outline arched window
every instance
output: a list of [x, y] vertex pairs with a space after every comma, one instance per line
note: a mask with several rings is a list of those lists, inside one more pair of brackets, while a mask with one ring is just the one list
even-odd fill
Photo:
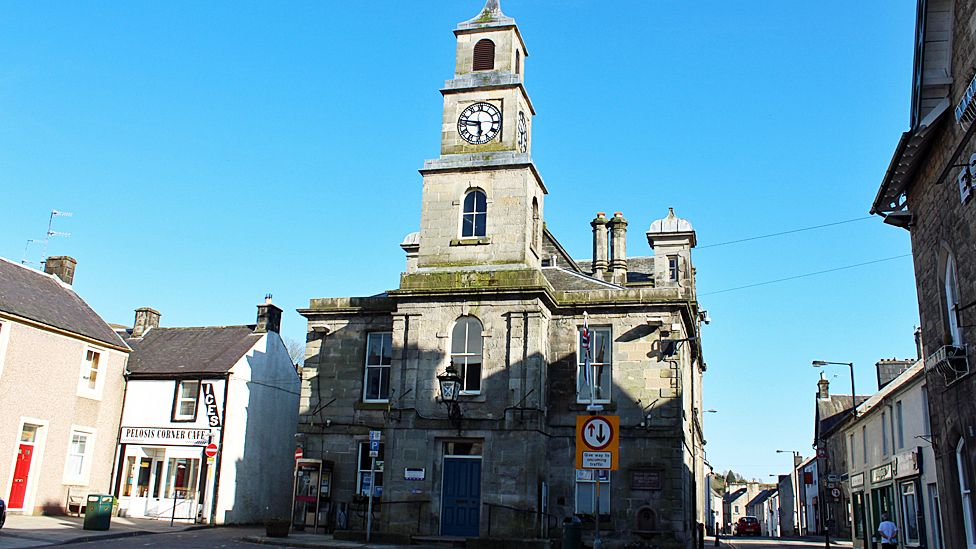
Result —
[[452, 332], [451, 351], [450, 358], [452, 363], [458, 371], [463, 381], [461, 391], [468, 394], [480, 393], [481, 387], [482, 357], [483, 350], [482, 325], [477, 318], [470, 316], [463, 316], [457, 320]]
[[959, 301], [957, 281], [953, 256], [949, 254], [946, 260], [944, 278], [944, 296], [946, 308], [946, 323], [948, 335], [952, 345], [959, 347], [962, 345], [962, 336], [958, 313]]
[[540, 221], [540, 217], [538, 201], [536, 197], [533, 197], [532, 204], [532, 223], [531, 246], [538, 250], [541, 240]]
[[462, 226], [461, 237], [482, 237], [486, 236], [486, 204], [487, 202], [485, 192], [478, 190], [474, 190], [467, 193], [463, 202]]
[[515, 72], [516, 74], [520, 74], [520, 66], [521, 58], [520, 51], [516, 49], [515, 66]]
[[495, 43], [488, 39], [482, 39], [477, 42], [474, 48], [473, 57], [473, 70], [477, 71], [484, 70], [494, 70]]

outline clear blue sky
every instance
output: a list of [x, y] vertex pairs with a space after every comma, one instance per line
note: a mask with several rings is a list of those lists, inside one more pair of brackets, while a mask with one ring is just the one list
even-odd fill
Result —
[[[438, 155], [442, 103], [438, 90], [454, 71], [454, 25], [478, 13], [483, 0], [388, 2], [20, 2], [0, 6], [0, 256], [21, 260], [26, 240], [43, 235], [51, 208], [75, 213], [55, 226], [73, 236], [52, 241], [49, 252], [78, 258], [76, 289], [110, 322], [130, 324], [136, 307], [155, 306], [168, 326], [249, 323], [266, 291], [285, 309], [284, 334], [304, 339], [304, 321], [295, 311], [313, 297], [368, 295], [395, 287], [405, 259], [398, 242], [419, 225], [422, 161]], [[908, 116], [915, 1], [725, 2], [503, 0], [503, 10], [518, 21], [528, 48], [525, 83], [539, 113], [534, 121], [533, 156], [551, 192], [545, 208], [547, 225], [577, 258], [590, 253], [590, 221], [596, 211], [623, 211], [630, 222], [628, 253], [649, 254], [643, 232], [670, 207], [693, 222], [702, 245], [865, 216]], [[728, 293], [709, 292], [909, 253], [909, 234], [873, 219], [782, 237], [700, 250], [695, 255], [701, 299], [714, 321], [704, 329], [706, 406], [720, 411], [706, 416], [707, 457], [717, 467], [760, 478], [788, 469], [789, 457], [773, 453], [778, 447], [810, 454], [817, 359], [856, 362], [859, 393], [876, 388], [873, 365], [879, 358], [913, 356], [917, 313], [911, 258]], [[827, 368], [833, 390], [850, 392], [846, 367]]]

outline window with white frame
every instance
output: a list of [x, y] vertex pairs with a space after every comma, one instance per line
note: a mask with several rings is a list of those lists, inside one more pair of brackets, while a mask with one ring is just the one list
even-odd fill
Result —
[[[364, 496], [368, 496], [369, 492], [372, 461], [370, 454], [370, 445], [369, 441], [359, 442], [358, 448], [359, 448], [357, 484], [357, 494]], [[373, 496], [382, 496], [383, 484], [384, 456], [384, 444], [380, 442], [376, 458], [376, 465], [373, 484]]]
[[895, 405], [895, 433], [897, 448], [902, 450], [904, 447], [904, 435], [903, 414], [902, 401], [897, 401]]
[[918, 503], [916, 486], [914, 482], [910, 482], [901, 485], [901, 506], [903, 524], [901, 528], [905, 543], [916, 545], [920, 543], [920, 534], [918, 516]]
[[679, 260], [677, 255], [671, 255], [667, 257], [668, 259], [668, 281], [678, 281], [679, 277]]
[[472, 316], [465, 316], [458, 319], [452, 331], [451, 351], [450, 358], [451, 362], [457, 370], [462, 379], [461, 394], [478, 394], [481, 390], [481, 382], [483, 358], [483, 339], [482, 335], [483, 327], [480, 321]]
[[99, 398], [102, 381], [100, 375], [102, 366], [101, 361], [102, 353], [94, 349], [86, 349], [81, 369], [78, 390], [79, 395], [94, 398]]
[[174, 405], [173, 421], [192, 421], [196, 419], [197, 407], [200, 385], [200, 381], [178, 381]]
[[392, 332], [377, 332], [367, 334], [366, 361], [365, 366], [363, 402], [388, 402], [390, 392], [390, 369], [392, 357]]
[[868, 462], [868, 454], [867, 439], [866, 426], [862, 426], [861, 434], [862, 442], [862, 461], [865, 466]]
[[[588, 328], [588, 337], [585, 337], [582, 328], [578, 332], [578, 341], [577, 356], [578, 360], [577, 377], [577, 402], [588, 403], [593, 395], [593, 402], [600, 403], [609, 403], [611, 398], [612, 368], [612, 351], [611, 332], [610, 328]], [[589, 368], [585, 365], [589, 358]], [[591, 392], [595, 381], [595, 390]]]
[[487, 199], [485, 193], [480, 190], [472, 190], [465, 195], [463, 202], [461, 237], [464, 238], [486, 237]]
[[946, 261], [944, 277], [944, 295], [946, 310], [946, 315], [948, 334], [951, 340], [952, 345], [958, 347], [962, 346], [962, 336], [958, 313], [959, 303], [958, 287], [957, 282], [955, 264], [953, 256], [949, 255]]
[[933, 529], [932, 533], [933, 549], [941, 549], [944, 545], [942, 534], [942, 525], [939, 496], [938, 487], [936, 483], [930, 483], [928, 487], [930, 515], [931, 524]]
[[956, 447], [956, 460], [964, 526], [969, 547], [976, 547], [976, 527], [974, 527], [972, 496], [972, 491], [966, 465], [965, 446], [965, 439], [961, 437]]
[[67, 454], [63, 476], [66, 483], [87, 483], [89, 475], [94, 444], [94, 430], [72, 428], [69, 437]]
[[850, 465], [853, 466], [855, 462], [855, 454], [854, 439], [854, 435], [852, 432], [849, 436], [849, 443], [850, 461]]
[[594, 505], [596, 500], [597, 484], [599, 484], [599, 515], [606, 515], [610, 514], [610, 470], [576, 470], [576, 514], [594, 514]]
[[887, 456], [889, 452], [888, 427], [887, 414], [883, 411], [881, 415], [882, 446], [882, 455]]

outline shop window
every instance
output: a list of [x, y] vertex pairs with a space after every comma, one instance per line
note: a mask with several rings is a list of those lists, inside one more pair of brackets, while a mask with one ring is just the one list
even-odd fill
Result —
[[598, 480], [599, 486], [599, 512], [601, 516], [610, 515], [610, 472], [606, 470], [576, 470], [576, 513], [594, 515], [594, 504]]
[[902, 516], [903, 524], [901, 530], [905, 542], [909, 544], [916, 544], [920, 543], [920, 535], [918, 515], [918, 504], [916, 487], [914, 483], [901, 484], [901, 498]]
[[194, 499], [196, 495], [197, 482], [199, 469], [199, 459], [187, 458], [170, 458], [168, 461], [168, 480], [165, 497], [179, 499]]
[[481, 382], [483, 358], [483, 349], [482, 324], [477, 318], [470, 316], [458, 318], [452, 332], [451, 351], [450, 359], [463, 380], [461, 394], [478, 394], [481, 390]]
[[854, 525], [854, 537], [858, 539], [864, 539], [865, 535], [865, 517], [864, 496], [863, 492], [857, 492], [852, 495], [852, 505]]
[[193, 421], [196, 419], [197, 405], [200, 385], [200, 381], [178, 381], [176, 385], [176, 392], [174, 400], [173, 414], [172, 421]]
[[[372, 459], [369, 452], [369, 441], [359, 442], [359, 448], [357, 484], [357, 494], [368, 497], [369, 493]], [[380, 443], [376, 464], [374, 478], [375, 479], [373, 493], [374, 497], [382, 496], [383, 486], [384, 456], [385, 444]]]
[[[610, 403], [612, 377], [611, 328], [588, 328], [588, 337], [584, 335], [583, 329], [579, 329], [577, 356], [578, 360], [577, 377], [577, 402], [584, 403], [589, 403], [593, 395], [592, 401], [598, 403]], [[586, 367], [587, 357], [589, 361], [589, 368]], [[591, 392], [595, 380], [595, 390]]]
[[368, 333], [367, 341], [363, 402], [385, 402], [389, 401], [390, 381], [390, 371], [392, 356], [392, 333], [388, 332]]

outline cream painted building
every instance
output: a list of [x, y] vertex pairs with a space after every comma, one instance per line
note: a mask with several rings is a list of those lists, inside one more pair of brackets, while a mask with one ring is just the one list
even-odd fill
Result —
[[123, 373], [130, 350], [108, 324], [97, 315], [72, 288], [76, 261], [67, 257], [50, 257], [44, 273], [0, 258], [0, 418], [0, 497], [6, 500], [9, 511], [30, 514], [64, 512], [70, 493], [80, 498], [89, 492], [109, 493], [124, 387]]

